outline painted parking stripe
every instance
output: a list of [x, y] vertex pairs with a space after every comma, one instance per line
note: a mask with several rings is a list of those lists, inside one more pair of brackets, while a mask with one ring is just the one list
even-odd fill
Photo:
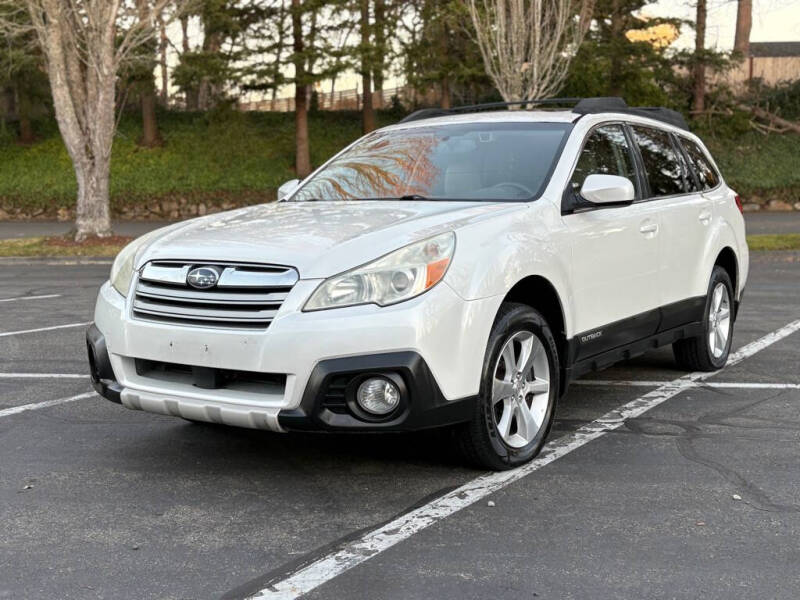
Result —
[[53, 373], [0, 373], [0, 379], [86, 379], [90, 376], [87, 374], [75, 374]]
[[[661, 385], [642, 396], [613, 410], [585, 426], [548, 444], [540, 456], [523, 466], [514, 470], [483, 475], [440, 497], [397, 518], [386, 524], [303, 566], [247, 597], [252, 599], [295, 598], [307, 593], [348, 570], [376, 556], [439, 521], [498, 491], [596, 439], [620, 427], [628, 420], [639, 416], [715, 374], [715, 372], [694, 372]], [[729, 357], [728, 367], [736, 364], [800, 329], [800, 320], [797, 320], [743, 347]]]
[[61, 297], [61, 294], [49, 294], [47, 295], [26, 296], [16, 297], [10, 298], [0, 299], [0, 303], [22, 301], [42, 299], [55, 298]]
[[0, 410], [0, 418], [14, 415], [28, 411], [37, 410], [63, 404], [65, 404], [83, 399], [89, 398], [96, 395], [95, 392], [86, 392], [88, 393], [79, 394], [74, 396], [18, 406]]
[[[796, 383], [778, 383], [722, 382], [705, 382], [695, 382], [691, 387], [719, 388], [726, 389], [800, 389], [800, 384]], [[572, 385], [595, 386], [641, 387], [656, 387], [670, 383], [665, 381], [615, 380], [579, 380], [572, 382]]]
[[0, 337], [5, 337], [40, 332], [79, 327], [84, 327], [90, 325], [92, 322], [79, 322], [81, 323], [76, 323], [61, 325], [38, 328], [0, 333]]

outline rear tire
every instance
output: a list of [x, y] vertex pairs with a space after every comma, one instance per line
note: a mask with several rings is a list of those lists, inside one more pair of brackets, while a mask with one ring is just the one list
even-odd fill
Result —
[[687, 371], [713, 371], [721, 368], [727, 363], [733, 336], [734, 316], [733, 287], [730, 277], [726, 270], [719, 266], [714, 266], [709, 284], [703, 318], [703, 332], [698, 336], [678, 341], [673, 344], [673, 353], [678, 366]]
[[553, 421], [557, 396], [560, 384], [558, 354], [554, 337], [548, 324], [540, 313], [528, 306], [516, 303], [503, 303], [489, 337], [482, 373], [480, 390], [473, 418], [459, 430], [459, 440], [462, 451], [468, 460], [477, 466], [494, 470], [506, 470], [522, 465], [536, 456], [544, 444]]

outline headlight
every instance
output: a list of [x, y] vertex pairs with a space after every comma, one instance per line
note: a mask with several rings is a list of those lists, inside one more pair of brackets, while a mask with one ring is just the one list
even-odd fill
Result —
[[110, 281], [113, 287], [121, 294], [127, 297], [131, 283], [137, 254], [139, 250], [154, 237], [163, 233], [163, 229], [159, 229], [148, 233], [134, 240], [122, 249], [113, 262], [110, 275]]
[[444, 276], [452, 258], [455, 245], [455, 233], [449, 232], [399, 249], [373, 262], [328, 279], [317, 288], [305, 305], [305, 310], [318, 310], [372, 303], [382, 306], [398, 303], [420, 295], [436, 285]]

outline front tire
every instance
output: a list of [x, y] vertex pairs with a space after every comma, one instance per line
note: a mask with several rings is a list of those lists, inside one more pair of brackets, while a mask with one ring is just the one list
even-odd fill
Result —
[[528, 306], [515, 303], [503, 303], [490, 334], [483, 366], [480, 391], [473, 419], [460, 430], [460, 444], [465, 455], [474, 465], [495, 470], [507, 470], [528, 462], [538, 454], [545, 442], [553, 421], [559, 385], [559, 365], [555, 339], [545, 318], [537, 311]]
[[732, 282], [726, 270], [719, 266], [715, 266], [709, 283], [703, 321], [703, 332], [698, 336], [673, 343], [673, 354], [678, 365], [683, 369], [691, 371], [713, 371], [722, 368], [727, 362], [732, 342], [734, 319], [733, 300], [734, 296]]

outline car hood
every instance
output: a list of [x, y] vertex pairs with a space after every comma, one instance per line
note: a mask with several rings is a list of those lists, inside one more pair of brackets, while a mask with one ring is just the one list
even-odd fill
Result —
[[349, 202], [282, 202], [259, 205], [191, 220], [179, 225], [167, 227], [161, 235], [156, 235], [137, 259], [137, 267], [153, 259], [174, 259], [207, 262], [217, 261], [248, 262], [294, 266], [304, 279], [323, 278], [368, 262], [404, 245], [496, 215], [525, 208], [525, 203], [455, 202], [429, 201], [353, 201]]

